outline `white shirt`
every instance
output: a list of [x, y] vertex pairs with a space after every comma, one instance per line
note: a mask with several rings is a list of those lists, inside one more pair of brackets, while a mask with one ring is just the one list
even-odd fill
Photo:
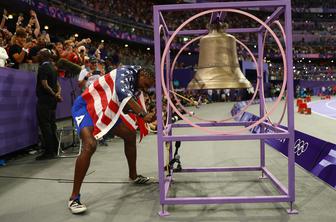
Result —
[[[90, 75], [92, 76], [88, 77], [88, 79], [85, 84], [85, 88], [89, 87], [92, 83], [100, 77], [100, 75]], [[84, 79], [87, 75], [90, 72], [85, 68], [83, 69], [82, 69], [79, 75], [78, 80], [79, 81], [85, 80]]]
[[0, 67], [4, 67], [6, 63], [7, 58], [8, 60], [8, 55], [6, 51], [3, 47], [0, 47]]

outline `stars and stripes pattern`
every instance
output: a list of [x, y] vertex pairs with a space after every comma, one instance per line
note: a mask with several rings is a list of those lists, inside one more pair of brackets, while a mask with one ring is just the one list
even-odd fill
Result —
[[[139, 124], [138, 117], [133, 114], [128, 115], [121, 112], [127, 103], [133, 96], [131, 91], [127, 91], [127, 97], [121, 98], [123, 99], [118, 98], [118, 94], [116, 91], [116, 83], [117, 74], [118, 70], [116, 69], [101, 77], [92, 84], [83, 92], [82, 97], [85, 101], [87, 105], [87, 110], [93, 121], [94, 125], [93, 136], [98, 139], [105, 135], [115, 124], [119, 118], [132, 130], [136, 130]], [[124, 89], [126, 93], [127, 89], [124, 87], [119, 87], [120, 90]], [[143, 107], [146, 105], [141, 104], [141, 100], [138, 99], [139, 104]], [[142, 92], [139, 97], [143, 96]], [[143, 135], [147, 135], [144, 132]], [[141, 125], [140, 129], [143, 127]]]

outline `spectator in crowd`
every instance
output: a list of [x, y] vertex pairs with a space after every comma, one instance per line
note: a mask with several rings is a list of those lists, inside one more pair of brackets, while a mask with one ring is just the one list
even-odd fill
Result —
[[82, 45], [77, 48], [78, 54], [79, 64], [83, 66], [84, 66], [85, 62], [85, 61], [87, 57], [86, 49], [84, 45]]
[[80, 73], [78, 78], [78, 82], [79, 86], [83, 91], [88, 87], [103, 74], [98, 70], [97, 69], [98, 60], [94, 57], [90, 57], [85, 67]]
[[[37, 39], [37, 40], [36, 44], [32, 45], [31, 49], [30, 47], [28, 58], [34, 63], [38, 62], [38, 56], [37, 58], [38, 53], [41, 49], [46, 48], [46, 45], [47, 41], [45, 37], [46, 36], [40, 35]], [[32, 43], [34, 42], [33, 40]]]
[[3, 44], [5, 44], [4, 41], [2, 37], [0, 37], [0, 67], [4, 67], [6, 64], [6, 60], [9, 58], [6, 50], [5, 49], [6, 46]]
[[12, 68], [18, 69], [19, 68], [19, 64], [24, 63], [28, 57], [29, 49], [31, 46], [31, 42], [28, 42], [27, 44], [26, 40], [27, 34], [24, 28], [18, 28], [16, 31], [15, 35], [13, 37], [13, 45], [10, 47], [9, 52], [9, 57], [10, 59], [14, 64]]
[[101, 57], [101, 51], [104, 47], [104, 44], [102, 43], [100, 44], [99, 45], [96, 51], [95, 52], [95, 57], [99, 60], [103, 59]]
[[[140, 92], [146, 90], [154, 85], [154, 75], [151, 71], [135, 66], [125, 66], [111, 72], [103, 77], [105, 81], [102, 81], [102, 85], [98, 84], [96, 87], [88, 88], [81, 96], [76, 99], [72, 110], [77, 129], [83, 142], [83, 150], [76, 161], [73, 190], [69, 201], [68, 206], [72, 213], [81, 213], [87, 210], [85, 205], [80, 203], [80, 189], [84, 178], [90, 164], [90, 160], [97, 147], [96, 139], [104, 135], [112, 128], [112, 133], [124, 139], [124, 149], [129, 169], [129, 179], [136, 184], [146, 184], [150, 182], [150, 178], [142, 176], [137, 173], [136, 162], [137, 153], [136, 148], [136, 131], [125, 124], [130, 124], [126, 113], [121, 117], [119, 111], [132, 112], [139, 117], [138, 122], [140, 130], [143, 129], [141, 121], [152, 122], [155, 117], [153, 113], [147, 113], [137, 102], [136, 98]], [[105, 91], [107, 101], [102, 102], [102, 109], [106, 110], [107, 106], [114, 111], [97, 113], [86, 107], [91, 107], [96, 103], [95, 99], [86, 99], [92, 97], [91, 92], [101, 92], [101, 90]], [[103, 115], [107, 118], [100, 119], [105, 123], [94, 122], [95, 117], [90, 117], [93, 115]], [[114, 84], [110, 84], [111, 80], [115, 79]], [[115, 110], [113, 104], [116, 104], [118, 108]], [[115, 90], [116, 96], [111, 96]]]
[[42, 145], [43, 145], [44, 150], [43, 154], [37, 157], [36, 160], [42, 160], [54, 158], [56, 155], [58, 144], [58, 140], [56, 134], [57, 127], [55, 122], [56, 120], [56, 112], [57, 102], [62, 101], [61, 92], [61, 88], [57, 80], [57, 72], [52, 60], [52, 54], [51, 50], [45, 48], [45, 49], [40, 50], [38, 55], [40, 63], [38, 71], [36, 91], [38, 100], [37, 103], [37, 112], [39, 125], [42, 135], [43, 141]]

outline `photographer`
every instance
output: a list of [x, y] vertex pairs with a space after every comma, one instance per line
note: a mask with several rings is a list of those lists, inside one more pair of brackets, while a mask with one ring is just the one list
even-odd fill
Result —
[[94, 57], [90, 57], [88, 61], [85, 65], [85, 67], [80, 73], [78, 79], [79, 87], [84, 90], [88, 87], [97, 79], [101, 76], [101, 72], [97, 70], [97, 66], [98, 62], [96, 58]]

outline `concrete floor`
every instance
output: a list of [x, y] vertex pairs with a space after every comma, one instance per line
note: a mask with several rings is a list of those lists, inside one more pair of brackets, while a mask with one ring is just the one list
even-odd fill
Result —
[[[109, 142], [107, 147], [103, 146], [99, 147], [93, 159], [82, 189], [82, 200], [89, 208], [88, 212], [83, 215], [72, 215], [66, 207], [66, 203], [71, 191], [75, 158], [59, 159], [44, 161], [34, 161], [35, 155], [19, 157], [8, 162], [7, 166], [0, 168], [0, 222], [62, 222], [87, 221], [126, 222], [175, 221], [185, 222], [202, 221], [264, 221], [331, 222], [336, 221], [336, 191], [301, 168], [296, 166], [296, 197], [295, 208], [299, 210], [299, 214], [289, 216], [286, 211], [288, 203], [201, 205], [179, 205], [166, 207], [171, 215], [162, 219], [156, 214], [160, 209], [158, 183], [145, 186], [136, 186], [128, 183], [128, 171], [123, 152], [123, 141], [117, 138]], [[276, 191], [268, 180], [258, 180], [259, 172], [236, 172], [234, 173], [200, 173], [176, 174], [174, 184], [170, 191], [171, 196], [206, 196], [265, 195], [277, 195]], [[224, 141], [222, 142], [190, 142], [182, 143], [180, 154], [183, 167], [222, 166], [256, 165], [259, 161], [259, 141]], [[296, 129], [331, 142], [336, 143], [335, 132], [335, 121], [314, 114], [310, 116], [306, 115], [296, 114]], [[138, 170], [142, 175], [157, 177], [157, 164], [156, 135], [149, 135], [138, 146]], [[287, 185], [287, 159], [272, 148], [267, 148], [267, 166], [280, 181]], [[203, 106], [199, 109], [195, 110], [200, 116], [217, 118], [226, 117], [233, 104], [216, 103]], [[192, 129], [178, 129], [175, 133], [200, 133]], [[280, 115], [282, 108], [272, 116], [275, 120]], [[258, 108], [256, 104], [248, 111], [257, 112]]]

